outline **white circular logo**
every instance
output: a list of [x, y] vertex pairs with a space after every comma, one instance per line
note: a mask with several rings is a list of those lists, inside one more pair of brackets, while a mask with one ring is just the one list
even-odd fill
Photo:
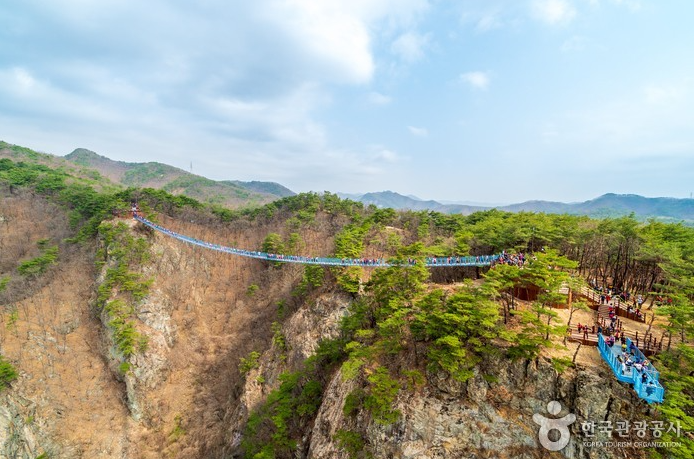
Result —
[[[568, 426], [576, 420], [576, 417], [572, 412], [563, 417], [555, 419], [546, 417], [537, 413], [532, 416], [534, 421], [540, 426], [538, 438], [542, 446], [549, 451], [558, 451], [566, 447], [570, 439], [570, 434]], [[549, 414], [555, 416], [559, 414], [561, 410], [561, 404], [557, 401], [550, 401], [547, 406], [547, 410]], [[549, 432], [556, 429], [559, 433], [559, 439], [554, 441], [549, 439]]]

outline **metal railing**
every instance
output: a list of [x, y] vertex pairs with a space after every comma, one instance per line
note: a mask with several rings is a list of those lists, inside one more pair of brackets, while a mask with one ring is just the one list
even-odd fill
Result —
[[[389, 267], [414, 265], [417, 261], [376, 258], [350, 258], [312, 257], [277, 254], [240, 249], [207, 242], [177, 233], [154, 223], [139, 215], [135, 214], [132, 218], [159, 232], [182, 241], [208, 249], [240, 256], [275, 262], [331, 266]], [[493, 255], [471, 256], [424, 257], [424, 265], [428, 267], [461, 267], [490, 266], [502, 257], [502, 253]]]
[[[644, 367], [639, 370], [633, 365], [629, 366], [624, 362], [618, 359], [618, 355], [614, 352], [612, 347], [608, 346], [602, 334], [598, 334], [598, 347], [601, 355], [608, 364], [619, 381], [632, 384], [638, 396], [650, 403], [654, 402], [658, 403], [662, 403], [664, 399], [664, 389], [659, 380], [659, 372], [649, 364], [647, 368]], [[634, 356], [640, 362], [644, 362], [647, 360], [645, 356], [636, 346], [632, 346], [631, 340], [626, 337], [626, 348], [634, 352]], [[618, 341], [612, 346], [621, 346]]]

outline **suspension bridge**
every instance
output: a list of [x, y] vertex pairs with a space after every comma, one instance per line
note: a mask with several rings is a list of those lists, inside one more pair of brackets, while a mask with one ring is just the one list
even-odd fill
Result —
[[[153, 230], [186, 243], [212, 250], [244, 257], [282, 263], [292, 263], [310, 265], [335, 266], [388, 267], [413, 265], [420, 262], [413, 259], [405, 260], [400, 260], [377, 258], [350, 258], [308, 257], [304, 256], [276, 254], [259, 251], [251, 251], [208, 242], [181, 234], [161, 226], [143, 217], [137, 212], [133, 210], [132, 214], [134, 219]], [[663, 403], [664, 390], [659, 381], [659, 374], [652, 366], [638, 370], [626, 365], [626, 355], [622, 355], [620, 345], [608, 345], [602, 335], [598, 332], [598, 346], [601, 355], [613, 371], [619, 381], [631, 384], [639, 397], [649, 402]], [[493, 255], [473, 256], [428, 257], [423, 260], [424, 265], [428, 267], [472, 267], [491, 266], [497, 263], [503, 263], [505, 259], [505, 252]], [[643, 362], [646, 358], [642, 352], [626, 338], [628, 348], [632, 351], [631, 355]]]
[[[178, 233], [163, 227], [135, 213], [133, 218], [148, 227], [161, 233], [184, 242], [211, 250], [251, 258], [275, 262], [313, 265], [332, 266], [390, 267], [408, 265], [413, 265], [420, 262], [413, 260], [400, 260], [377, 258], [347, 258], [313, 257], [267, 253], [268, 252], [246, 250], [207, 242]], [[503, 253], [492, 255], [472, 256], [428, 257], [424, 258], [424, 265], [428, 267], [474, 267], [491, 266], [496, 262], [503, 259]]]

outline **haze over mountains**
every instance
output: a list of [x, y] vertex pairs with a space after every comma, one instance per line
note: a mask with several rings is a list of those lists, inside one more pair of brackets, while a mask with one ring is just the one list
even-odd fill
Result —
[[98, 182], [100, 186], [135, 187], [161, 189], [177, 195], [184, 195], [206, 203], [215, 204], [234, 208], [266, 204], [279, 198], [295, 195], [294, 192], [277, 183], [256, 181], [245, 182], [236, 180], [215, 181], [169, 165], [157, 162], [136, 163], [132, 162], [115, 161], [84, 148], [79, 148], [64, 157], [37, 152], [27, 148], [0, 141], [0, 158], [6, 157], [15, 161], [22, 161], [41, 164], [53, 168], [64, 168], [74, 174]]
[[640, 218], [654, 218], [672, 221], [683, 221], [688, 224], [694, 224], [694, 199], [681, 199], [666, 197], [649, 198], [633, 194], [617, 194], [609, 193], [588, 201], [571, 203], [536, 200], [502, 206], [486, 205], [446, 204], [433, 200], [423, 200], [410, 196], [406, 196], [390, 191], [368, 193], [361, 195], [350, 195], [338, 193], [341, 197], [346, 197], [379, 207], [391, 207], [397, 209], [422, 210], [431, 210], [444, 213], [469, 214], [475, 212], [494, 208], [505, 211], [514, 212], [522, 211], [552, 213], [559, 214], [563, 213], [596, 217], [610, 217], [633, 214]]
[[[291, 196], [296, 193], [278, 183], [257, 181], [244, 182], [231, 180], [215, 181], [159, 162], [133, 163], [115, 161], [86, 149], [77, 149], [64, 157], [73, 163], [95, 169], [113, 181], [127, 186], [159, 188], [175, 194], [182, 194], [206, 202], [237, 205], [252, 205], [265, 203], [281, 197]], [[511, 212], [521, 211], [586, 215], [594, 217], [613, 217], [633, 213], [640, 218], [656, 218], [669, 221], [683, 221], [688, 224], [694, 224], [694, 200], [659, 197], [649, 198], [633, 194], [621, 195], [610, 193], [585, 202], [570, 203], [536, 200], [500, 206], [491, 205], [447, 204], [433, 200], [422, 200], [414, 196], [406, 196], [390, 191], [350, 195], [337, 193], [343, 197], [382, 207], [420, 211], [425, 210], [466, 215], [479, 211], [494, 208]]]
[[[276, 182], [226, 180], [215, 181], [169, 165], [157, 162], [140, 163], [115, 161], [87, 149], [79, 148], [63, 157], [35, 152], [27, 148], [0, 142], [0, 157], [7, 157], [16, 160], [36, 162], [57, 167], [82, 168], [82, 175], [89, 176], [112, 186], [137, 187], [150, 187], [190, 197], [203, 202], [232, 207], [240, 207], [260, 205], [280, 198], [295, 195], [293, 191]], [[506, 205], [459, 203], [448, 201], [424, 200], [412, 195], [406, 196], [390, 190], [360, 194], [336, 193], [341, 197], [384, 208], [388, 207], [401, 210], [426, 211], [468, 215], [475, 212], [494, 208], [504, 211], [515, 212], [526, 211], [530, 212], [563, 213], [596, 217], [612, 217], [633, 214], [641, 219], [654, 218], [665, 221], [681, 221], [688, 225], [694, 225], [694, 199], [681, 199], [666, 197], [649, 198], [634, 194], [617, 194], [609, 193], [587, 201], [570, 203], [536, 200]]]

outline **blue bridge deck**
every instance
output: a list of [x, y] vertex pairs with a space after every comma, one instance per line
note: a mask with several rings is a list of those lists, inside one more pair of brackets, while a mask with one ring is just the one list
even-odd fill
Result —
[[[409, 261], [363, 258], [346, 258], [312, 257], [293, 255], [283, 255], [240, 249], [207, 242], [174, 232], [150, 221], [139, 215], [133, 215], [134, 219], [159, 232], [187, 243], [199, 246], [208, 249], [240, 256], [275, 262], [335, 266], [387, 267], [414, 264], [414, 261]], [[490, 266], [500, 259], [501, 254], [494, 255], [435, 257], [426, 257], [423, 264], [428, 267], [461, 267]]]
[[[608, 346], [602, 334], [598, 334], [598, 347], [601, 355], [608, 364], [619, 381], [631, 384], [639, 397], [650, 403], [662, 403], [664, 398], [664, 389], [659, 380], [659, 373], [650, 365], [646, 368], [638, 369], [633, 365], [628, 365], [625, 363], [626, 357], [623, 353], [621, 344], [618, 340], [613, 346]], [[635, 361], [642, 362], [646, 361], [646, 357], [636, 346], [632, 346], [631, 340], [626, 337], [626, 345], [627, 350], [631, 349], [634, 355]]]

